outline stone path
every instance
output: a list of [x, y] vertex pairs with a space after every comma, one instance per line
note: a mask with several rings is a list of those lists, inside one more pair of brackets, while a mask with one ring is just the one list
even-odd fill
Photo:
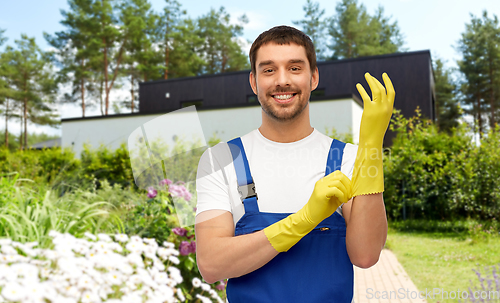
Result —
[[[354, 266], [354, 303], [426, 303], [426, 299], [420, 299], [418, 290], [394, 255], [390, 250], [383, 249], [378, 263], [369, 269], [362, 269]], [[425, 297], [425, 291], [421, 294]]]

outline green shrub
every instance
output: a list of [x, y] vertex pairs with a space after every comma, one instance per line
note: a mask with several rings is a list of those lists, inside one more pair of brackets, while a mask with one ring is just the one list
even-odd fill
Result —
[[408, 119], [404, 118], [399, 112], [395, 112], [391, 127], [397, 134], [389, 154], [384, 160], [385, 187], [384, 198], [388, 215], [393, 219], [399, 219], [404, 218], [450, 220], [462, 218], [471, 218], [485, 220], [493, 218], [499, 215], [500, 197], [500, 157], [498, 152], [500, 145], [498, 129], [489, 133], [481, 142], [479, 147], [473, 144], [465, 126], [461, 126], [457, 129], [453, 129], [450, 134], [438, 131], [437, 127], [429, 121], [422, 120], [418, 109], [415, 117]]
[[59, 148], [36, 150], [32, 149], [20, 151], [10, 151], [5, 148], [0, 148], [0, 173], [4, 173], [17, 172], [21, 178], [26, 178], [32, 180], [37, 183], [41, 182], [54, 185], [63, 181], [74, 175], [79, 166], [79, 162], [75, 157], [73, 152], [69, 149], [63, 149]]

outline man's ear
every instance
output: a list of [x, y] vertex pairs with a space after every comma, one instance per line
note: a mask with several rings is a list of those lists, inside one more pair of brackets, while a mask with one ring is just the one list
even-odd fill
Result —
[[315, 70], [312, 75], [311, 82], [311, 91], [315, 90], [317, 87], [319, 83], [319, 71], [317, 67], [316, 66]]
[[249, 77], [249, 81], [252, 89], [255, 95], [258, 95], [257, 91], [256, 82], [256, 78], [253, 73], [254, 72], [250, 72]]

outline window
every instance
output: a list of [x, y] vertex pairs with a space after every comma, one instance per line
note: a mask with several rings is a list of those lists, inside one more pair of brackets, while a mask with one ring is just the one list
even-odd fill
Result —
[[201, 100], [197, 100], [195, 101], [182, 101], [181, 104], [181, 108], [189, 107], [190, 106], [195, 105], [197, 109], [202, 108], [203, 101]]
[[311, 92], [311, 95], [310, 99], [319, 99], [325, 96], [325, 89], [317, 89]]
[[248, 95], [247, 98], [247, 103], [254, 103], [258, 102], [257, 97], [256, 95]]

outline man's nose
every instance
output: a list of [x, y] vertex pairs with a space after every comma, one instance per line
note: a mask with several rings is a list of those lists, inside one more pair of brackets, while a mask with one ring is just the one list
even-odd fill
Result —
[[285, 69], [279, 69], [276, 75], [276, 86], [282, 86], [280, 87], [289, 86], [290, 84], [290, 79], [288, 71]]

